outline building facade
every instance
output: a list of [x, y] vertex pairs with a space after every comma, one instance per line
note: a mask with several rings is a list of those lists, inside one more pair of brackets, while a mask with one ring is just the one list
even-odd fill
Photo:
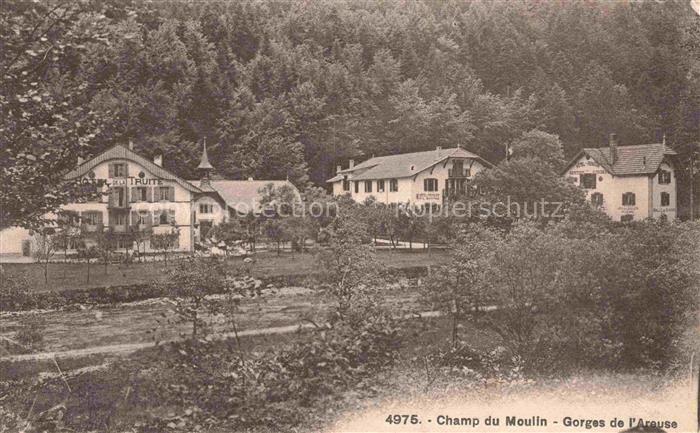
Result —
[[357, 165], [351, 159], [349, 168], [338, 167], [335, 176], [327, 181], [331, 186], [333, 195], [337, 196], [348, 194], [358, 203], [372, 197], [378, 202], [386, 204], [410, 204], [415, 206], [440, 205], [449, 197], [465, 193], [470, 181], [476, 173], [492, 165], [477, 155], [458, 147], [446, 149], [438, 148], [432, 151], [410, 153], [378, 157], [374, 157]]
[[[142, 236], [143, 251], [153, 251], [150, 240], [152, 235], [170, 233], [178, 235], [171, 249], [178, 251], [193, 251], [195, 245], [210, 228], [246, 211], [259, 212], [259, 190], [266, 185], [288, 185], [299, 193], [288, 181], [210, 180], [210, 173], [214, 168], [209, 162], [205, 144], [199, 168], [202, 175], [200, 180], [184, 180], [163, 167], [163, 156], [158, 154], [151, 160], [140, 155], [129, 148], [118, 145], [81, 164], [64, 177], [70, 180], [79, 180], [83, 186], [97, 192], [92, 200], [67, 204], [62, 207], [63, 213], [70, 216], [80, 228], [82, 241], [89, 245], [96, 243], [97, 235], [108, 231], [116, 241], [116, 249], [133, 248], [134, 236]], [[32, 232], [15, 227], [0, 231], [0, 254], [31, 255]]]
[[611, 134], [610, 145], [605, 148], [584, 148], [572, 159], [563, 172], [566, 177], [585, 190], [589, 201], [607, 214], [615, 221], [631, 221], [664, 216], [675, 220], [677, 209], [676, 173], [673, 157], [676, 153], [663, 143], [627, 146], [618, 146], [615, 137]]

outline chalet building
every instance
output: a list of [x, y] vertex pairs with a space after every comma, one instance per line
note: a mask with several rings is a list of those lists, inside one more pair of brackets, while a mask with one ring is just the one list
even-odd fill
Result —
[[361, 202], [370, 197], [374, 197], [377, 202], [388, 204], [410, 204], [417, 206], [442, 204], [444, 199], [466, 192], [468, 184], [476, 173], [492, 165], [477, 155], [459, 147], [443, 149], [439, 147], [435, 150], [377, 157], [373, 157], [357, 165], [351, 160], [348, 168], [337, 167], [336, 176], [326, 181], [332, 186], [332, 193], [337, 196], [349, 193], [356, 202]]
[[604, 148], [584, 148], [575, 156], [563, 171], [565, 176], [585, 190], [589, 201], [609, 215], [615, 221], [630, 221], [665, 215], [670, 219], [675, 219], [677, 210], [676, 176], [673, 156], [677, 154], [663, 143], [625, 146], [618, 146], [615, 135], [611, 134], [609, 146]]
[[[271, 183], [275, 186], [288, 185], [298, 192], [289, 181], [239, 180], [212, 180], [210, 174], [214, 168], [209, 161], [205, 143], [198, 169], [201, 174], [200, 180], [184, 180], [163, 167], [163, 154], [158, 154], [151, 160], [140, 155], [129, 148], [117, 145], [89, 160], [81, 163], [66, 175], [66, 179], [81, 179], [83, 184], [102, 193], [93, 201], [66, 204], [62, 208], [67, 214], [75, 215], [76, 224], [80, 224], [86, 243], [94, 242], [97, 233], [108, 230], [115, 234], [117, 239], [117, 249], [132, 248], [132, 237], [118, 234], [144, 234], [146, 251], [151, 250], [148, 235], [178, 231], [179, 235], [173, 250], [180, 251], [193, 251], [194, 246], [211, 227], [237, 215], [260, 212], [260, 189]], [[10, 228], [0, 232], [0, 254], [14, 254], [31, 255], [31, 232], [20, 228]]]

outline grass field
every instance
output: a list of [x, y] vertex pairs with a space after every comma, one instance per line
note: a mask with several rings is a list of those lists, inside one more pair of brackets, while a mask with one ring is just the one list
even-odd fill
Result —
[[[30, 282], [33, 290], [38, 291], [75, 289], [136, 284], [145, 283], [162, 278], [167, 265], [163, 261], [127, 264], [108, 264], [106, 268], [101, 264], [91, 264], [89, 283], [87, 277], [87, 265], [83, 263], [50, 263], [48, 269], [48, 284], [44, 283], [43, 266], [37, 263], [17, 263], [3, 264], [2, 267], [9, 275], [24, 274]], [[270, 252], [258, 253], [251, 267], [252, 274], [257, 277], [271, 277], [304, 275], [313, 274], [316, 270], [315, 256], [309, 253], [301, 254], [284, 253], [279, 255]], [[419, 250], [412, 251], [402, 250], [378, 250], [377, 255], [380, 262], [391, 268], [400, 268], [441, 264], [446, 258], [446, 252], [438, 250], [429, 253]], [[242, 264], [241, 258], [229, 258], [232, 264]]]

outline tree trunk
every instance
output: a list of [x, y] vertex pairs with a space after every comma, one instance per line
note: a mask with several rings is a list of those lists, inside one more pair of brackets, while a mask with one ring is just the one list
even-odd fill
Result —
[[88, 257], [87, 262], [87, 283], [91, 282], [90, 281], [90, 260]]
[[44, 271], [45, 285], [48, 286], [48, 262], [49, 264], [48, 258], [47, 258], [44, 264]]
[[456, 348], [457, 341], [458, 335], [458, 328], [457, 323], [458, 313], [457, 302], [453, 299], [451, 308], [452, 314], [452, 349]]

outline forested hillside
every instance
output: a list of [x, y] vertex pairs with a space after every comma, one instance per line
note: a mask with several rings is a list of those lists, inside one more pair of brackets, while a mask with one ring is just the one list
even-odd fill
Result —
[[[681, 147], [700, 138], [700, 20], [686, 1], [602, 2], [543, 1], [330, 1], [105, 3], [81, 6], [3, 2], [3, 127], [0, 132], [4, 147], [20, 146], [2, 154], [2, 164], [12, 162], [21, 147], [43, 140], [55, 147], [79, 136], [83, 145], [78, 151], [86, 156], [117, 143], [135, 142], [136, 150], [149, 155], [158, 147], [166, 153], [165, 165], [184, 176], [194, 176], [201, 140], [206, 138], [218, 174], [234, 178], [289, 178], [300, 186], [311, 182], [322, 186], [339, 162], [396, 152], [416, 151], [460, 144], [495, 163], [503, 158], [506, 143], [534, 128], [560, 135], [568, 158], [580, 147], [604, 145], [609, 132], [616, 132], [623, 145], [657, 141], [664, 132], [670, 145]], [[74, 158], [76, 152], [63, 152], [56, 158]]]

